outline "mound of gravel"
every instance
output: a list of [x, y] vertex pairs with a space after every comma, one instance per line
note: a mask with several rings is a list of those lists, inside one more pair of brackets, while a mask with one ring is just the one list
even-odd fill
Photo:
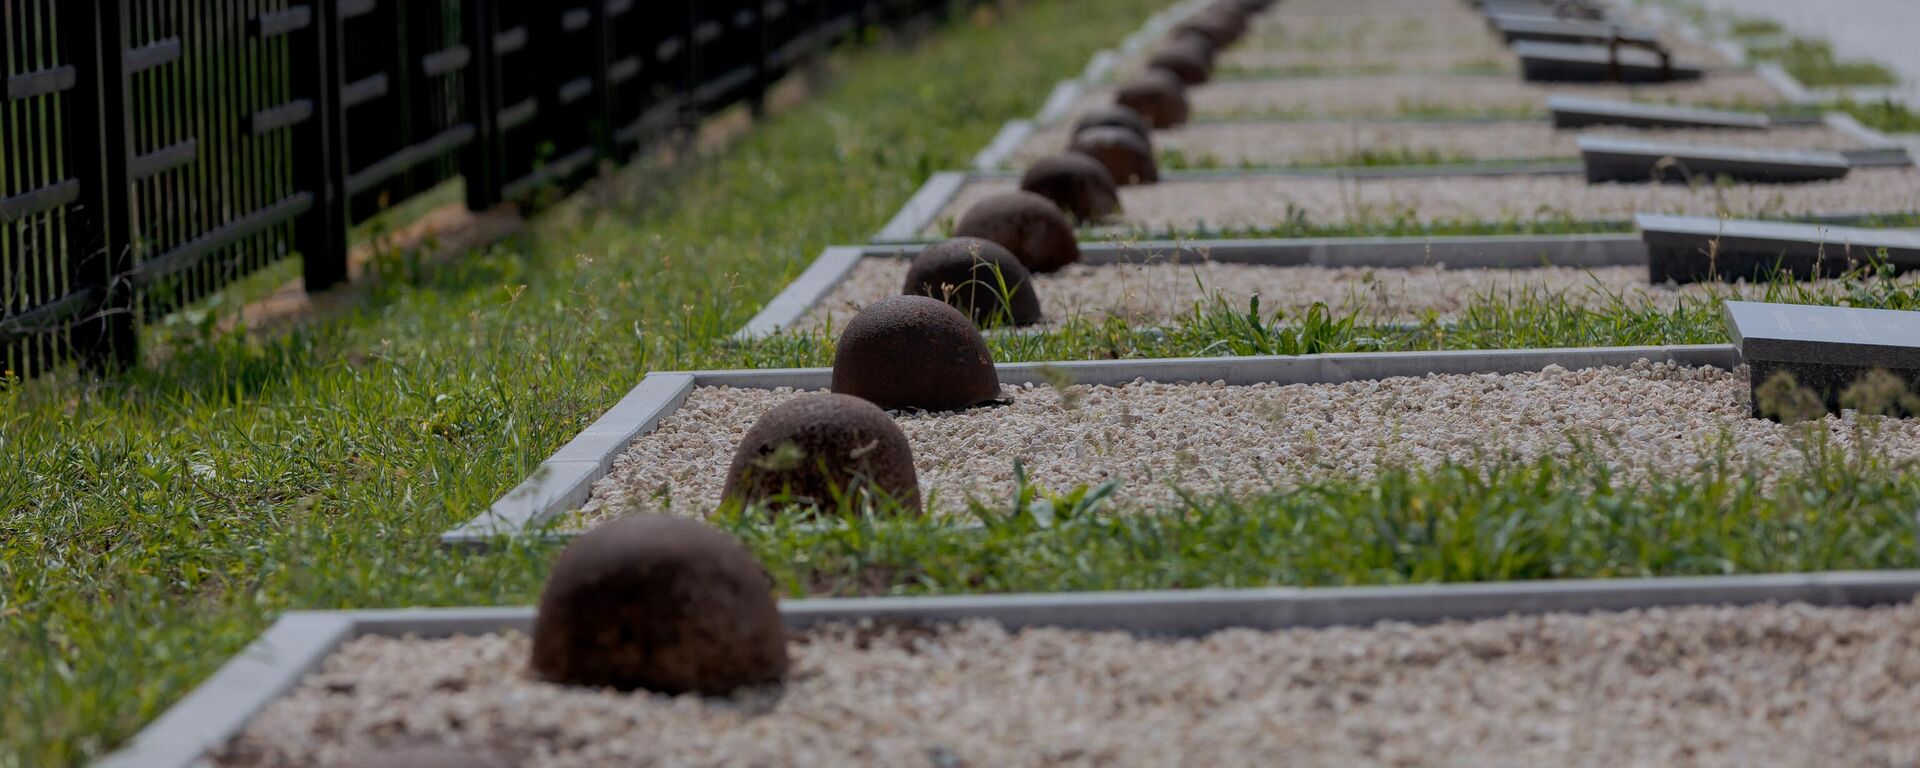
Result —
[[1899, 766], [1920, 756], [1920, 610], [1912, 604], [1870, 609], [1792, 606], [1696, 607], [1582, 615], [1561, 614], [1420, 626], [1386, 623], [1367, 628], [1224, 631], [1192, 639], [1152, 640], [1121, 633], [1039, 629], [1011, 632], [987, 621], [930, 628], [823, 627], [794, 639], [794, 673], [782, 694], [723, 700], [608, 694], [549, 686], [526, 679], [511, 661], [525, 654], [525, 637], [503, 634], [429, 640], [365, 637], [349, 641], [315, 673], [246, 728], [222, 768], [302, 767], [405, 735], [472, 745], [521, 768], [760, 765], [1139, 766], [1265, 764], [1284, 754], [1289, 765], [1585, 766]]

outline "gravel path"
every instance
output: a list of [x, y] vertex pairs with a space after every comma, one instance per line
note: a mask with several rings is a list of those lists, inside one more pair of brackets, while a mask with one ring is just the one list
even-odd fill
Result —
[[[1680, 289], [1648, 285], [1646, 267], [1496, 269], [1279, 267], [1197, 261], [1180, 264], [1079, 265], [1034, 279], [1049, 326], [1076, 317], [1098, 319], [1117, 317], [1137, 325], [1168, 322], [1189, 314], [1195, 306], [1217, 300], [1244, 311], [1251, 296], [1260, 295], [1262, 311], [1280, 310], [1294, 315], [1322, 302], [1342, 314], [1355, 310], [1378, 322], [1416, 322], [1431, 312], [1446, 319], [1481, 297], [1536, 296], [1545, 301], [1581, 306], [1606, 306], [1615, 297], [1664, 308], [1675, 306], [1682, 295], [1727, 289], [1723, 286], [1690, 285]], [[907, 259], [871, 258], [862, 260], [853, 273], [797, 326], [798, 331], [842, 327], [863, 306], [900, 293], [909, 264]]]
[[[1153, 140], [1162, 157], [1163, 170], [1173, 167], [1165, 158], [1176, 153], [1187, 167], [1304, 166], [1448, 163], [1579, 158], [1578, 135], [1606, 135], [1683, 144], [1796, 149], [1846, 149], [1864, 146], [1858, 139], [1822, 126], [1780, 128], [1764, 131], [1594, 129], [1586, 131], [1556, 130], [1545, 119], [1480, 122], [1349, 120], [1295, 120], [1202, 122], [1154, 132]], [[1037, 130], [1013, 158], [1013, 165], [1020, 168], [1066, 147], [1071, 133], [1069, 125]]]
[[[1277, 176], [1175, 181], [1121, 189], [1124, 216], [1111, 232], [1204, 234], [1228, 229], [1272, 227], [1290, 221], [1317, 225], [1456, 222], [1628, 220], [1637, 212], [1746, 218], [1870, 212], [1901, 213], [1920, 211], [1920, 173], [1912, 169], [1856, 169], [1844, 180], [1791, 185], [1739, 184], [1726, 187], [1667, 184], [1589, 184], [1578, 175], [1454, 176], [1418, 178], [1353, 179]], [[983, 180], [966, 183], [924, 234], [936, 238], [981, 197], [1015, 188], [1013, 180]]]
[[[1777, 92], [1758, 76], [1743, 73], [1719, 75], [1695, 82], [1648, 86], [1527, 83], [1511, 76], [1434, 75], [1401, 75], [1223, 80], [1193, 89], [1189, 94], [1195, 118], [1258, 117], [1359, 117], [1492, 114], [1510, 116], [1544, 114], [1547, 96], [1557, 94], [1610, 99], [1632, 99], [1654, 102], [1756, 108], [1774, 106], [1781, 100]], [[1112, 90], [1098, 88], [1082, 99], [1073, 112], [1112, 102]]]
[[348, 765], [363, 750], [411, 739], [455, 744], [522, 768], [626, 766], [1142, 766], [1274, 764], [1306, 766], [1905, 766], [1920, 760], [1920, 611], [1910, 604], [1868, 610], [1791, 605], [1515, 617], [1424, 626], [1384, 623], [1368, 628], [1224, 631], [1195, 639], [1149, 640], [1123, 633], [1034, 629], [1013, 633], [987, 622], [907, 630], [825, 626], [793, 640], [793, 671], [784, 689], [709, 700], [569, 689], [532, 681], [524, 671], [530, 641], [517, 633], [423, 640], [366, 637], [349, 641], [317, 672], [248, 727], [220, 765], [230, 768]]
[[[930, 505], [945, 514], [962, 511], [969, 495], [995, 504], [1011, 496], [1013, 459], [1021, 459], [1036, 484], [1059, 491], [1121, 478], [1123, 506], [1146, 507], [1175, 503], [1174, 486], [1197, 492], [1257, 493], [1315, 478], [1365, 478], [1390, 465], [1428, 466], [1450, 461], [1474, 464], [1572, 453], [1575, 438], [1595, 444], [1623, 473], [1683, 472], [1707, 462], [1724, 436], [1736, 466], [1789, 467], [1799, 464], [1791, 428], [1748, 417], [1745, 373], [1642, 363], [1637, 366], [1506, 375], [1448, 375], [1324, 385], [1229, 385], [1137, 383], [1116, 387], [1073, 387], [1066, 402], [1052, 387], [1006, 388], [1012, 404], [957, 413], [903, 415], [898, 420], [913, 446], [923, 491], [940, 497]], [[716, 506], [736, 442], [762, 413], [795, 394], [789, 390], [701, 388], [655, 431], [639, 438], [592, 489], [592, 498], [571, 523], [582, 526], [630, 510], [659, 510], [696, 517]], [[1878, 448], [1897, 461], [1920, 457], [1920, 420], [1887, 421]], [[1826, 426], [1840, 443], [1853, 442], [1851, 421], [1829, 419]]]

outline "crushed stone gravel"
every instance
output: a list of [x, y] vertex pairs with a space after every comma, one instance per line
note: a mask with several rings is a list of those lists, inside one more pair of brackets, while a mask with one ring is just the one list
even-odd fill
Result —
[[[1547, 96], [1558, 94], [1605, 99], [1623, 99], [1708, 106], [1764, 108], [1779, 104], [1781, 96], [1767, 81], [1750, 73], [1717, 74], [1700, 81], [1655, 85], [1595, 85], [1526, 83], [1513, 76], [1453, 75], [1396, 75], [1222, 80], [1193, 89], [1189, 95], [1195, 118], [1297, 117], [1372, 117], [1406, 115], [1496, 114], [1505, 116], [1544, 114]], [[1113, 102], [1111, 89], [1094, 89], [1077, 104], [1073, 115], [1089, 107]]]
[[[1267, 228], [1283, 224], [1352, 225], [1417, 222], [1432, 223], [1629, 220], [1637, 213], [1753, 218], [1920, 211], [1920, 173], [1912, 169], [1856, 169], [1845, 178], [1833, 181], [1786, 185], [1764, 184], [1699, 185], [1628, 183], [1589, 184], [1582, 176], [1570, 174], [1369, 178], [1293, 175], [1254, 175], [1211, 179], [1193, 178], [1122, 188], [1123, 217], [1102, 231], [1120, 233], [1205, 235], [1226, 230]], [[1015, 188], [1013, 180], [980, 179], [967, 182], [923, 234], [936, 238], [981, 197]]]
[[291, 693], [270, 705], [227, 750], [220, 768], [346, 765], [368, 750], [423, 740], [458, 747], [522, 768], [595, 768], [619, 766], [1160, 766], [1284, 764], [1300, 766], [1811, 766], [1905, 766], [1920, 760], [1920, 607], [1832, 608], [1792, 604], [1526, 616], [1420, 626], [1394, 623], [1355, 628], [1221, 631], [1199, 638], [1147, 639], [1125, 633], [1035, 629], [1012, 632], [987, 621], [928, 627], [826, 626], [792, 639], [793, 671], [783, 688], [709, 699], [564, 688], [534, 681], [524, 671], [528, 638], [510, 633], [428, 640], [379, 637], [351, 639]]
[[[1166, 157], [1177, 156], [1185, 167], [1304, 166], [1419, 163], [1455, 163], [1579, 158], [1578, 136], [1597, 135], [1697, 146], [1703, 145], [1779, 149], [1850, 149], [1864, 146], [1858, 139], [1823, 126], [1781, 128], [1764, 131], [1598, 129], [1586, 131], [1557, 130], [1544, 120], [1477, 122], [1351, 120], [1205, 121], [1154, 132], [1153, 140], [1167, 170]], [[1037, 130], [1014, 155], [1013, 164], [1021, 169], [1043, 157], [1063, 151], [1072, 133], [1067, 125]]]
[[[1418, 322], [1430, 313], [1446, 320], [1478, 299], [1525, 296], [1576, 306], [1608, 306], [1617, 297], [1628, 304], [1671, 308], [1682, 295], [1703, 295], [1726, 288], [1693, 285], [1677, 288], [1649, 285], [1645, 267], [1486, 269], [1449, 269], [1439, 266], [1407, 269], [1280, 267], [1196, 260], [1183, 263], [1079, 265], [1033, 278], [1049, 328], [1072, 318], [1104, 319], [1112, 316], [1136, 325], [1167, 322], [1191, 314], [1195, 306], [1219, 302], [1242, 311], [1257, 294], [1264, 312], [1279, 310], [1294, 316], [1321, 302], [1340, 314], [1357, 311], [1374, 322]], [[899, 293], [910, 263], [901, 258], [867, 258], [794, 328], [801, 331], [841, 328], [861, 307]]]
[[[1383, 466], [1433, 466], [1447, 461], [1481, 467], [1496, 462], [1572, 455], [1582, 443], [1626, 478], [1695, 471], [1726, 450], [1731, 467], [1753, 466], [1764, 474], [1800, 464], [1802, 429], [1750, 418], [1745, 372], [1641, 362], [1631, 367], [1544, 371], [1509, 375], [1439, 375], [1330, 384], [1232, 386], [1139, 382], [1117, 386], [1019, 387], [1003, 388], [1008, 405], [951, 413], [902, 413], [896, 419], [911, 442], [923, 491], [936, 514], [964, 514], [968, 497], [1002, 507], [1015, 488], [1012, 463], [1019, 458], [1036, 484], [1059, 492], [1120, 479], [1118, 501], [1123, 508], [1150, 509], [1177, 503], [1178, 491], [1242, 495], [1292, 487], [1308, 479], [1371, 477]], [[717, 506], [731, 454], [749, 426], [795, 391], [706, 387], [695, 390], [684, 405], [615, 460], [610, 474], [594, 484], [588, 503], [566, 523], [580, 528], [621, 513], [646, 510], [701, 517]], [[1920, 458], [1920, 419], [1880, 422], [1869, 447], [1896, 463]], [[1818, 423], [1837, 445], [1855, 446], [1860, 425], [1849, 415]]]

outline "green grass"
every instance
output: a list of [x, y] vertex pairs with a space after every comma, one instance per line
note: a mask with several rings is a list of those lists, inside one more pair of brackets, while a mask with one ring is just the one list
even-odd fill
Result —
[[1795, 37], [1788, 40], [1784, 45], [1748, 48], [1749, 57], [1754, 60], [1776, 62], [1804, 85], [1811, 87], [1865, 86], [1881, 86], [1897, 84], [1899, 78], [1883, 65], [1871, 61], [1838, 59], [1828, 42]]
[[[652, 370], [821, 363], [830, 346], [802, 338], [735, 347], [724, 340], [827, 244], [865, 239], [935, 170], [960, 167], [1010, 118], [1030, 114], [1057, 79], [1078, 71], [1091, 52], [1129, 33], [1164, 0], [1035, 0], [1004, 21], [961, 24], [910, 52], [868, 48], [838, 59], [839, 83], [802, 108], [761, 125], [720, 156], [679, 170], [629, 169], [539, 217], [524, 236], [444, 263], [418, 262], [391, 271], [346, 312], [268, 336], [196, 321], [149, 331], [158, 352], [146, 367], [105, 382], [60, 375], [0, 388], [0, 692], [0, 767], [84, 765], [182, 696], [286, 609], [528, 603], [537, 592], [554, 548], [533, 544], [473, 555], [439, 550], [436, 534], [478, 513]], [[1597, 486], [1591, 472], [1548, 463], [1482, 477], [1445, 468], [1256, 499], [1198, 501], [1182, 514], [1121, 518], [1085, 512], [1044, 518], [1029, 506], [979, 533], [917, 520], [818, 528], [728, 520], [796, 593], [1312, 583], [1905, 565], [1912, 548], [1913, 476], [1835, 459], [1769, 491], [1732, 476], [1637, 487]], [[1050, 339], [995, 338], [996, 354], [1015, 359], [1461, 347], [1717, 338], [1704, 308], [1666, 313], [1566, 309], [1541, 300], [1494, 307], [1399, 337], [1324, 313], [1306, 322], [1249, 307], [1204, 307], [1165, 330], [1090, 323]], [[1436, 226], [1386, 220], [1366, 235], [1570, 231], [1580, 223], [1543, 220]], [[1361, 234], [1295, 221], [1271, 233]]]
[[[1784, 276], [1743, 286], [1706, 286], [1704, 291], [1680, 297], [1672, 308], [1656, 307], [1644, 301], [1615, 294], [1602, 294], [1582, 303], [1569, 302], [1565, 295], [1535, 288], [1477, 293], [1450, 319], [1430, 315], [1384, 326], [1355, 310], [1333, 311], [1321, 304], [1296, 313], [1262, 307], [1257, 298], [1245, 304], [1230, 304], [1217, 298], [1196, 304], [1183, 314], [1156, 325], [1136, 325], [1117, 318], [1073, 317], [1043, 331], [989, 334], [988, 343], [997, 361], [1016, 362], [1080, 359], [1135, 359], [1206, 356], [1285, 355], [1357, 352], [1589, 347], [1727, 343], [1720, 303], [1729, 298], [1772, 302], [1908, 310], [1920, 309], [1920, 281], [1900, 278], [1876, 265], [1866, 265], [1843, 280], [1814, 284]], [[832, 365], [836, 330], [826, 329], [777, 335], [744, 344], [738, 354], [754, 367], [815, 367]]]
[[1848, 100], [1835, 103], [1832, 108], [1848, 113], [1869, 128], [1886, 133], [1920, 133], [1920, 114], [1905, 106], [1889, 100], [1861, 103]]
[[759, 552], [789, 594], [890, 594], [1422, 583], [1426, 582], [1626, 577], [1920, 567], [1913, 499], [1920, 498], [1920, 475], [1885, 464], [1870, 451], [1845, 450], [1819, 433], [1799, 439], [1811, 458], [1806, 467], [1770, 482], [1716, 460], [1688, 471], [1632, 480], [1617, 477], [1591, 456], [1490, 465], [1486, 470], [1451, 463], [1427, 470], [1392, 468], [1372, 480], [1321, 482], [1283, 493], [1238, 498], [1195, 492], [1179, 508], [1152, 514], [1118, 514], [1086, 501], [1095, 489], [1031, 490], [1031, 500], [976, 508], [985, 524], [970, 528], [924, 517], [877, 512], [831, 515], [723, 510], [716, 520]]
[[810, 104], [754, 130], [721, 157], [683, 172], [629, 170], [543, 216], [526, 236], [446, 263], [421, 265], [372, 287], [350, 313], [265, 339], [198, 324], [147, 367], [106, 383], [57, 376], [0, 390], [0, 667], [0, 767], [78, 765], [104, 753], [190, 689], [285, 609], [526, 603], [536, 594], [551, 548], [513, 549], [483, 557], [441, 552], [436, 533], [475, 514], [614, 401], [648, 370], [736, 364], [722, 340], [826, 244], [864, 239], [934, 170], [962, 166], [1010, 117], [1030, 115], [1057, 79], [1078, 72], [1093, 51], [1125, 36], [1165, 0], [1034, 0], [999, 23], [966, 22], [910, 52], [868, 48], [840, 60], [841, 81]]

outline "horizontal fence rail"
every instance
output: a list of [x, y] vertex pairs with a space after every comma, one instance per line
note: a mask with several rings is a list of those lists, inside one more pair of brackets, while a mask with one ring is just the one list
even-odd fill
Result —
[[348, 279], [348, 228], [456, 177], [464, 178], [468, 206], [478, 210], [576, 184], [604, 161], [616, 161], [721, 109], [746, 102], [758, 110], [771, 84], [865, 27], [903, 24], [951, 11], [952, 0], [31, 0], [0, 0], [0, 363], [0, 376], [31, 376], [75, 357], [96, 368], [136, 362], [138, 323], [182, 307], [289, 256], [300, 255], [307, 291], [323, 290]]

